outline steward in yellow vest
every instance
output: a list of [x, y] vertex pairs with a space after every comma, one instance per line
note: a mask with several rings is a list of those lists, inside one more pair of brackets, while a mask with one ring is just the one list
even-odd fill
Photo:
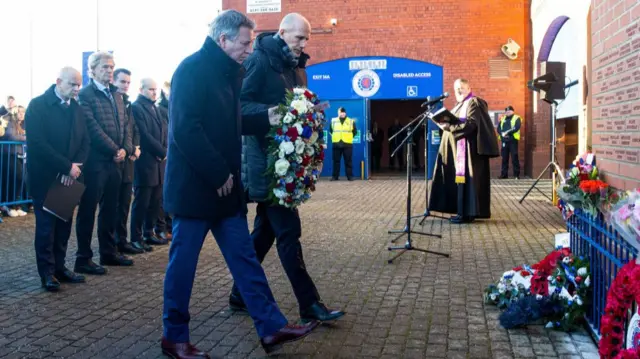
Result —
[[501, 140], [502, 144], [502, 148], [501, 152], [502, 158], [502, 168], [500, 178], [504, 179], [508, 178], [509, 156], [510, 154], [511, 156], [513, 166], [514, 176], [517, 180], [519, 178], [520, 170], [520, 166], [518, 156], [518, 145], [520, 138], [521, 117], [515, 114], [513, 106], [508, 106], [505, 110], [505, 115], [501, 117], [498, 129], [498, 136]]
[[341, 106], [338, 111], [338, 117], [332, 118], [330, 129], [331, 137], [332, 135], [333, 166], [332, 181], [339, 179], [341, 158], [344, 158], [345, 170], [349, 182], [353, 180], [352, 161], [353, 140], [357, 133], [355, 121], [347, 117], [346, 110]]

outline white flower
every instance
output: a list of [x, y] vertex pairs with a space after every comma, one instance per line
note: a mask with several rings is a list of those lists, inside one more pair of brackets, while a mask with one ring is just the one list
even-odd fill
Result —
[[303, 95], [305, 93], [305, 89], [301, 88], [294, 88], [293, 93], [297, 95]]
[[294, 177], [292, 176], [287, 176], [287, 178], [285, 180], [286, 183], [290, 183], [294, 182]]
[[311, 146], [307, 146], [305, 151], [307, 155], [312, 156], [315, 154], [315, 151], [313, 147]]
[[285, 205], [285, 203], [283, 199], [280, 199], [279, 204], [281, 205]]
[[292, 142], [286, 141], [284, 141], [280, 143], [279, 149], [282, 151], [284, 151], [287, 155], [292, 153], [295, 149], [294, 145]]
[[301, 154], [304, 152], [305, 148], [305, 143], [299, 138], [298, 138], [295, 143], [295, 151], [297, 154]]
[[490, 296], [491, 300], [495, 301], [497, 299], [497, 295], [494, 293], [493, 292]]
[[563, 263], [565, 264], [569, 264], [570, 262], [570, 258], [568, 257], [564, 257], [563, 259]]
[[506, 292], [506, 288], [502, 287], [504, 288], [499, 288], [499, 292], [500, 294], [504, 294]]
[[588, 287], [590, 286], [590, 276], [588, 276], [584, 282], [585, 286]]
[[279, 157], [280, 159], [284, 159], [286, 155], [284, 151], [285, 150], [280, 149], [282, 150], [279, 150]]
[[302, 135], [303, 131], [303, 128], [301, 124], [300, 123], [296, 123], [294, 126], [297, 130], [298, 131], [298, 135]]
[[554, 325], [551, 321], [549, 322], [545, 325], [545, 328], [549, 329], [554, 327]]
[[586, 268], [585, 267], [581, 267], [583, 268], [578, 269], [577, 274], [579, 276], [583, 276], [583, 277], [587, 275], [588, 273]]
[[537, 295], [536, 296], [537, 301], [538, 300], [542, 300], [543, 298], [543, 296], [539, 294]]
[[280, 176], [284, 176], [287, 172], [290, 166], [289, 162], [285, 159], [280, 159], [276, 161], [275, 166], [275, 172]]
[[294, 108], [298, 113], [300, 115], [304, 114], [308, 111], [307, 102], [307, 101], [303, 99], [301, 100], [293, 100], [290, 105], [290, 107]]
[[286, 125], [287, 124], [291, 123], [295, 118], [296, 117], [289, 112], [284, 116], [283, 121]]
[[552, 281], [553, 277], [552, 279], [552, 276], [548, 276], [547, 280], [550, 281]]
[[284, 190], [276, 188], [275, 187], [273, 191], [274, 193], [274, 194], [277, 198], [282, 199], [286, 198], [287, 194]]
[[581, 306], [583, 305], [583, 303], [582, 299], [578, 296], [576, 294], [576, 296], [575, 300], [578, 305]]

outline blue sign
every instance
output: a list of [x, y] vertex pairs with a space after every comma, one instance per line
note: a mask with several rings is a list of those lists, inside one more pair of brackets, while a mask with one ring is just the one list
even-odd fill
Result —
[[401, 99], [441, 95], [443, 84], [443, 68], [434, 64], [402, 58], [388, 57], [354, 57], [334, 60], [313, 65], [307, 68], [308, 87], [324, 100], [337, 100], [360, 99], [368, 98], [372, 100], [383, 99]]
[[[353, 154], [353, 177], [368, 177], [369, 144], [363, 136], [368, 133], [370, 125], [369, 100], [414, 99], [440, 96], [443, 91], [443, 70], [441, 66], [409, 59], [392, 57], [355, 57], [334, 60], [309, 66], [307, 70], [308, 88], [319, 96], [320, 100], [329, 100], [332, 108], [345, 107], [348, 117], [360, 119], [356, 122], [358, 134], [354, 137]], [[333, 168], [331, 135], [325, 131], [325, 140], [328, 145], [322, 176], [331, 176]], [[438, 144], [429, 142], [429, 155], [430, 177], [435, 157], [431, 153], [437, 153]], [[338, 116], [328, 111], [326, 127], [330, 125], [330, 118]], [[341, 162], [340, 176], [344, 176], [344, 166]], [[428, 128], [432, 131], [432, 123]], [[363, 166], [365, 173], [361, 172]]]

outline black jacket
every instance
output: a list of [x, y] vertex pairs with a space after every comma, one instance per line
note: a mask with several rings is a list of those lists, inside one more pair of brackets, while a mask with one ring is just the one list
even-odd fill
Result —
[[140, 95], [132, 105], [132, 110], [139, 132], [141, 148], [141, 156], [135, 163], [135, 167], [134, 186], [147, 186], [151, 187], [161, 185], [164, 176], [165, 162], [167, 150], [167, 121], [159, 110], [152, 101], [145, 97]]
[[136, 146], [140, 146], [140, 139], [137, 126], [134, 119], [131, 108], [131, 103], [127, 94], [123, 94], [123, 98], [129, 122], [127, 128], [132, 134], [132, 143], [133, 149], [131, 153], [127, 155], [124, 165], [122, 180], [123, 183], [133, 183], [134, 173], [134, 165], [135, 161], [130, 160], [129, 156], [133, 154]]
[[71, 169], [72, 163], [85, 163], [89, 153], [89, 139], [83, 111], [75, 100], [70, 100], [70, 106], [67, 110], [61, 105], [61, 101], [54, 92], [55, 85], [52, 85], [44, 94], [33, 99], [26, 110], [25, 119], [29, 157], [27, 164], [29, 174], [28, 183], [31, 194], [35, 200], [42, 201], [58, 174], [68, 175]]
[[101, 89], [100, 91], [92, 79], [90, 83], [79, 92], [79, 102], [83, 109], [91, 142], [91, 148], [86, 167], [87, 171], [103, 162], [113, 162], [113, 157], [116, 156], [119, 149], [124, 148], [128, 156], [133, 153], [134, 149], [132, 142], [132, 131], [128, 131], [127, 127], [130, 123], [125, 106], [122, 94], [118, 93], [116, 87], [112, 85], [109, 86], [112, 95], [116, 103], [117, 111], [115, 113], [111, 102], [107, 96]]
[[[180, 216], [204, 219], [213, 221], [243, 213], [247, 210], [240, 179], [241, 153], [241, 136], [243, 129], [252, 130], [259, 133], [266, 133], [269, 128], [269, 121], [265, 113], [241, 118], [239, 99], [244, 72], [244, 68], [225, 54], [222, 49], [208, 36], [201, 49], [183, 60], [173, 74], [169, 109], [170, 123], [169, 121], [168, 154], [164, 186], [164, 211]], [[231, 173], [234, 177], [234, 186], [230, 196], [218, 197], [217, 189], [223, 186]]]
[[[256, 39], [254, 45], [254, 52], [243, 62], [247, 72], [242, 89], [241, 99], [243, 115], [267, 114], [268, 109], [285, 101], [286, 89], [290, 89], [307, 86], [305, 65], [310, 56], [303, 53], [296, 64], [292, 63], [291, 57], [287, 56], [286, 45], [283, 40], [274, 37], [274, 33], [262, 33]], [[243, 138], [243, 170], [242, 177], [243, 183], [247, 190], [249, 199], [255, 201], [263, 201], [267, 199], [270, 180], [265, 174], [267, 167], [267, 156], [266, 151], [269, 143], [265, 132]]]

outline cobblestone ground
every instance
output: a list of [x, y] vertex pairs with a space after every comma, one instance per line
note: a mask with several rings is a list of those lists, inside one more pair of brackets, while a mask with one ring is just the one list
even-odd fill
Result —
[[[389, 229], [403, 228], [405, 215], [405, 180], [391, 180], [323, 182], [314, 198], [301, 209], [305, 260], [325, 302], [333, 307], [343, 308], [349, 313], [336, 324], [320, 328], [302, 341], [286, 346], [280, 357], [463, 358], [598, 358], [595, 345], [585, 332], [570, 334], [550, 332], [539, 326], [507, 331], [498, 326], [498, 310], [482, 302], [482, 289], [513, 265], [536, 262], [553, 249], [553, 235], [564, 230], [560, 214], [535, 190], [522, 205], [517, 202], [531, 181], [494, 181], [492, 189], [492, 220], [454, 227], [444, 220], [432, 218], [413, 229], [442, 234], [442, 239], [414, 236], [416, 246], [449, 253], [450, 258], [415, 252], [406, 253], [392, 264], [388, 264]], [[0, 227], [0, 357], [145, 358], [160, 357], [162, 290], [168, 247], [157, 248], [154, 252], [136, 257], [134, 268], [111, 268], [108, 276], [90, 277], [84, 285], [64, 285], [62, 291], [54, 294], [43, 292], [36, 272], [33, 247], [34, 217], [8, 219]], [[215, 242], [209, 238], [201, 253], [191, 306], [191, 325], [192, 341], [215, 357], [264, 357], [249, 317], [230, 315], [226, 304], [232, 280]], [[291, 321], [298, 319], [297, 303], [276, 254], [272, 249], [264, 264], [271, 285], [280, 306]], [[417, 215], [424, 210], [424, 182], [414, 180], [413, 209]], [[75, 237], [70, 242], [68, 264], [72, 269]]]

